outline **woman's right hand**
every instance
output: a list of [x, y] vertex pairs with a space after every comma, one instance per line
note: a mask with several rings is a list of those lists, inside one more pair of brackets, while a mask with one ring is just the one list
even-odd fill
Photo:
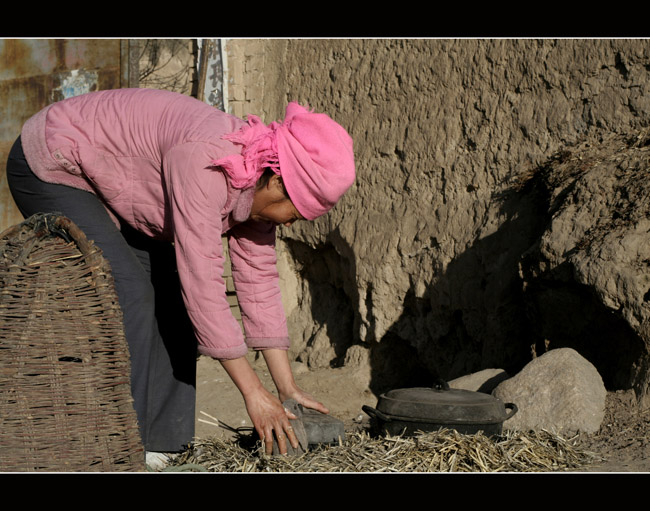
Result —
[[287, 438], [293, 448], [297, 448], [299, 444], [298, 440], [288, 419], [296, 419], [296, 416], [284, 408], [280, 400], [262, 387], [259, 391], [249, 394], [244, 397], [247, 411], [259, 436], [262, 440], [264, 444], [266, 454], [272, 454], [274, 435], [277, 440], [279, 452], [282, 454], [287, 454]]
[[244, 399], [247, 411], [255, 429], [262, 440], [267, 454], [272, 454], [274, 432], [278, 443], [279, 453], [287, 454], [287, 437], [294, 448], [298, 448], [299, 442], [288, 419], [296, 419], [295, 415], [285, 409], [279, 399], [266, 390], [245, 357], [241, 358], [221, 361], [222, 365], [242, 394]]

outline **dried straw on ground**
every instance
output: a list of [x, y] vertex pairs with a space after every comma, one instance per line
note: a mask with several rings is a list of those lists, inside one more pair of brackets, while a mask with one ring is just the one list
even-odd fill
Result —
[[167, 471], [188, 470], [199, 470], [221, 472], [543, 472], [573, 470], [600, 460], [594, 453], [581, 451], [569, 440], [545, 431], [534, 433], [507, 432], [499, 438], [491, 439], [481, 433], [474, 435], [463, 435], [453, 430], [442, 430], [438, 432], [422, 434], [410, 438], [397, 436], [372, 437], [366, 432], [351, 433], [346, 441], [334, 446], [323, 446], [297, 457], [265, 456], [257, 445], [257, 449], [245, 449], [240, 442], [224, 440], [215, 438], [197, 441], [191, 450], [174, 460]]

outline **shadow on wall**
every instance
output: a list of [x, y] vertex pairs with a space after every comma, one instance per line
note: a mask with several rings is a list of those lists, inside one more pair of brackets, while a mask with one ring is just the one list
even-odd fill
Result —
[[531, 359], [531, 334], [525, 319], [526, 308], [518, 267], [521, 256], [534, 242], [543, 230], [546, 220], [538, 215], [539, 206], [533, 197], [515, 193], [508, 193], [493, 197], [505, 219], [495, 233], [476, 240], [461, 254], [452, 260], [422, 296], [416, 296], [413, 285], [403, 300], [401, 316], [371, 351], [372, 374], [371, 389], [376, 393], [390, 388], [406, 386], [430, 386], [437, 377], [446, 381], [487, 368], [502, 368], [513, 374]]
[[[541, 355], [548, 349], [571, 347], [595, 365], [609, 390], [631, 388], [644, 350], [643, 342], [624, 320], [601, 303], [593, 290], [572, 280], [570, 268], [555, 272], [553, 276], [523, 283], [520, 266], [535, 255], [541, 237], [551, 220], [550, 193], [533, 178], [523, 187], [513, 187], [494, 196], [492, 209], [505, 219], [494, 233], [476, 240], [449, 264], [422, 296], [416, 296], [413, 286], [407, 293], [402, 304], [402, 314], [380, 340], [362, 344], [370, 349], [371, 391], [377, 395], [393, 387], [430, 386], [436, 378], [449, 380], [487, 368], [501, 368], [514, 375], [535, 356]], [[330, 365], [335, 367], [342, 364], [347, 349], [359, 341], [359, 311], [352, 309], [359, 301], [352, 250], [334, 238], [315, 250], [296, 240], [286, 240], [307, 284], [313, 321], [327, 328], [327, 335], [335, 354]], [[365, 297], [368, 317], [372, 317], [372, 292]]]
[[[538, 208], [529, 197], [513, 193], [499, 199], [502, 210], [507, 219], [495, 233], [476, 241], [463, 253], [454, 259], [422, 296], [416, 296], [413, 285], [401, 303], [402, 314], [381, 339], [360, 343], [368, 349], [371, 375], [370, 390], [377, 394], [396, 387], [429, 386], [438, 378], [448, 380], [489, 367], [500, 367], [510, 371], [530, 360], [530, 343], [521, 320], [524, 312], [521, 281], [518, 276], [518, 264], [521, 256], [542, 232], [544, 221], [536, 216]], [[305, 283], [302, 293], [309, 292], [310, 313], [315, 324], [325, 328], [335, 355], [330, 365], [334, 367], [341, 365], [349, 347], [360, 342], [360, 311], [353, 308], [363, 299], [367, 312], [365, 316], [372, 323], [373, 309], [371, 283], [364, 298], [359, 297], [354, 256], [351, 248], [333, 232], [324, 245], [314, 248], [294, 239], [284, 239]], [[307, 342], [306, 352], [317, 342], [319, 329], [315, 327]], [[434, 264], [423, 257], [420, 264]]]
[[[632, 327], [619, 311], [615, 311], [605, 305], [594, 287], [577, 282], [570, 257], [596, 240], [586, 234], [581, 241], [577, 241], [561, 255], [561, 262], [551, 265], [542, 250], [540, 237], [522, 256], [520, 265], [521, 281], [525, 288], [526, 325], [539, 355], [545, 350], [566, 347], [573, 348], [593, 364], [599, 372], [608, 391], [634, 388], [639, 396], [643, 396], [648, 372], [648, 352], [643, 338]], [[615, 144], [617, 158], [612, 158], [611, 147], [607, 143], [601, 146], [608, 158], [589, 149], [590, 144], [585, 144], [586, 149], [582, 156], [572, 159], [581, 163], [563, 165], [569, 151], [560, 151], [539, 168], [526, 183], [521, 193], [525, 196], [543, 198], [544, 206], [539, 215], [545, 218], [545, 237], [561, 239], [563, 229], [551, 229], [550, 221], [567, 204], [573, 205], [576, 212], [589, 212], [594, 199], [602, 209], [597, 217], [605, 223], [624, 216], [623, 206], [628, 200], [634, 209], [641, 209], [637, 196], [645, 194], [624, 189], [634, 186], [617, 177], [613, 166], [608, 163], [600, 165], [600, 159], [626, 162], [633, 161], [626, 147]], [[596, 180], [614, 180], [627, 201], [618, 201], [616, 187], [603, 186], [593, 197], [589, 197], [591, 190], [578, 180], [581, 172], [587, 175], [597, 168]], [[618, 270], [611, 260], [610, 267], [605, 266], [604, 274], [614, 279]], [[618, 227], [618, 235], [622, 235], [632, 222], [625, 220]], [[632, 176], [636, 173], [623, 171], [621, 175]], [[644, 173], [639, 173], [635, 179], [644, 180]], [[642, 275], [643, 269], [637, 267], [637, 276]], [[594, 157], [594, 162], [587, 164], [588, 157]], [[578, 222], [575, 215], [571, 222]]]
[[[401, 365], [400, 357], [391, 357], [391, 345], [405, 344], [414, 347], [416, 354], [393, 374], [403, 373], [408, 376], [389, 384], [395, 386], [409, 385], [410, 369], [419, 375], [422, 368], [433, 377], [449, 380], [487, 368], [501, 368], [514, 375], [534, 357], [550, 349], [571, 347], [596, 366], [608, 390], [627, 389], [643, 385], [647, 355], [644, 341], [619, 314], [604, 305], [595, 290], [574, 280], [571, 268], [565, 263], [549, 274], [524, 282], [522, 272], [530, 258], [537, 259], [541, 236], [547, 231], [555, 207], [550, 202], [551, 190], [544, 188], [535, 174], [523, 187], [513, 187], [492, 197], [494, 205], [506, 219], [493, 234], [477, 240], [449, 264], [443, 273], [422, 297], [416, 297], [411, 288], [403, 303], [403, 313], [379, 345], [388, 340], [390, 344], [373, 355], [372, 390], [383, 390], [386, 385], [387, 359], [395, 366]], [[555, 201], [560, 201], [571, 191], [567, 188]]]
[[[303, 346], [297, 346], [299, 360], [308, 364], [312, 367], [341, 367], [348, 348], [353, 342], [355, 327], [355, 311], [354, 306], [357, 302], [355, 280], [356, 271], [353, 257], [343, 256], [350, 247], [340, 241], [336, 243], [336, 248], [331, 239], [337, 235], [333, 232], [327, 242], [314, 248], [298, 240], [287, 238], [283, 239], [301, 276], [303, 286], [302, 295], [309, 294], [309, 299], [305, 301], [310, 305], [310, 311], [303, 311], [298, 319], [301, 323], [299, 329], [303, 334]], [[301, 342], [294, 338], [293, 344]]]

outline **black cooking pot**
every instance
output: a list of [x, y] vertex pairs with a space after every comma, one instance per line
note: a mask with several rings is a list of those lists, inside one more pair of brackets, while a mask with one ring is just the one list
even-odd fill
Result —
[[428, 432], [444, 428], [453, 429], [464, 434], [473, 434], [481, 431], [488, 436], [501, 434], [504, 421], [509, 419], [518, 411], [514, 403], [505, 403], [488, 394], [460, 389], [451, 389], [447, 383], [443, 381], [430, 388], [408, 388], [392, 390], [380, 396], [376, 409], [365, 405], [361, 409], [377, 421], [378, 430], [394, 435], [403, 434], [407, 436], [412, 435], [417, 431]]

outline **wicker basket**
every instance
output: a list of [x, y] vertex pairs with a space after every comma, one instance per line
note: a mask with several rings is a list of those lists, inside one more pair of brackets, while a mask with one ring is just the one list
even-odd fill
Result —
[[145, 471], [144, 456], [130, 390], [130, 362], [122, 321], [122, 313], [118, 303], [109, 266], [99, 249], [67, 218], [53, 214], [38, 214], [0, 234], [0, 471]]

